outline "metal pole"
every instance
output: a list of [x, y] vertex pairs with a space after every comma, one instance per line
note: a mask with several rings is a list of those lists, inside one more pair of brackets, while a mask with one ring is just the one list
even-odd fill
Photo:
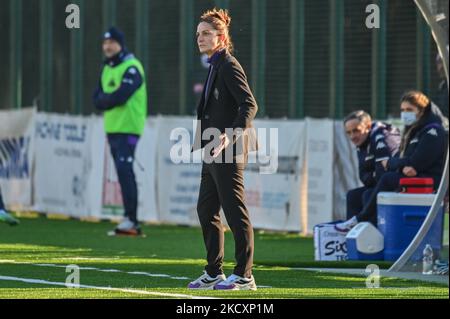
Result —
[[53, 30], [52, 26], [53, 18], [52, 0], [41, 0], [40, 3], [40, 68], [39, 72], [40, 80], [40, 107], [47, 112], [52, 110], [53, 74], [52, 70], [53, 52], [52, 48], [53, 38]]
[[263, 117], [266, 113], [265, 98], [265, 79], [266, 57], [266, 29], [265, 25], [266, 19], [266, 0], [252, 0], [252, 74], [252, 87], [259, 107], [258, 114], [259, 117]]
[[148, 59], [149, 51], [149, 0], [138, 0], [136, 7], [136, 23], [135, 27], [136, 31], [136, 53], [138, 57], [142, 63], [145, 71], [147, 72], [149, 63]]
[[179, 104], [179, 114], [183, 115], [187, 113], [187, 104], [191, 107], [193, 102], [192, 95], [190, 92], [190, 88], [192, 72], [192, 67], [194, 44], [193, 33], [194, 35], [194, 26], [193, 13], [194, 9], [192, 0], [185, 0], [180, 3], [180, 40], [179, 61], [180, 65], [179, 80], [180, 85]]
[[386, 116], [386, 52], [386, 37], [387, 33], [386, 12], [387, 3], [383, 0], [377, 0], [376, 3], [380, 9], [380, 29], [373, 29], [372, 34], [372, 80], [371, 78], [372, 86], [371, 111], [373, 116], [379, 119], [384, 119]]
[[417, 9], [416, 26], [417, 26], [416, 31], [416, 61], [416, 88], [429, 95], [430, 91], [430, 79], [431, 75], [430, 56], [430, 32], [428, 26], [424, 20], [421, 14], [419, 9]]
[[102, 9], [103, 19], [103, 26], [104, 30], [105, 30], [112, 26], [116, 23], [116, 0], [103, 0], [102, 5], [103, 11]]
[[304, 107], [304, 43], [305, 39], [304, 26], [305, 22], [304, 11], [305, 0], [290, 0], [291, 10], [290, 42], [290, 69], [289, 116], [292, 118], [303, 118], [305, 114]]
[[344, 16], [344, 2], [342, 1], [330, 0], [330, 61], [329, 59], [330, 67], [330, 99], [329, 103], [330, 105], [329, 116], [333, 118], [342, 118], [343, 116], [344, 77], [344, 24], [343, 20]]
[[84, 4], [84, 0], [74, 0], [73, 3], [79, 6], [80, 10], [80, 29], [71, 29], [71, 52], [73, 55], [70, 60], [70, 77], [71, 99], [71, 104], [72, 112], [76, 114], [81, 114], [83, 111], [82, 101], [83, 93], [82, 79], [83, 75], [83, 47], [84, 39], [83, 35], [84, 17], [83, 10]]
[[10, 87], [11, 107], [16, 108], [21, 108], [22, 104], [22, 58], [23, 54], [22, 37], [23, 39], [22, 30], [23, 26], [22, 25], [23, 20], [22, 17], [22, 0], [10, 0], [10, 49]]

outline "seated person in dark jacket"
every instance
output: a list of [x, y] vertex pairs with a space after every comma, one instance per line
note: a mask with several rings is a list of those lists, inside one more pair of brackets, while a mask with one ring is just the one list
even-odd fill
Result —
[[[398, 152], [401, 137], [398, 129], [393, 127], [389, 124], [381, 122], [373, 122], [369, 114], [362, 110], [358, 110], [349, 114], [344, 120], [345, 132], [353, 144], [357, 147], [357, 151], [359, 171], [359, 177], [364, 186], [350, 190], [347, 194], [347, 220], [359, 214], [364, 206], [367, 202], [373, 189], [381, 177], [386, 172], [382, 163], [387, 161]], [[375, 225], [377, 221], [371, 220]]]
[[402, 136], [399, 155], [382, 162], [387, 171], [380, 179], [373, 190], [367, 203], [360, 213], [345, 222], [336, 225], [336, 229], [346, 232], [355, 226], [358, 222], [376, 220], [377, 212], [377, 196], [379, 192], [394, 191], [398, 189], [400, 179], [404, 177], [433, 177], [435, 190], [439, 186], [445, 162], [445, 158], [447, 149], [447, 136], [446, 129], [448, 126], [448, 120], [444, 117], [439, 109], [436, 105], [432, 104], [428, 97], [422, 93], [417, 91], [411, 91], [404, 94], [401, 100], [401, 117], [405, 125], [405, 129]]

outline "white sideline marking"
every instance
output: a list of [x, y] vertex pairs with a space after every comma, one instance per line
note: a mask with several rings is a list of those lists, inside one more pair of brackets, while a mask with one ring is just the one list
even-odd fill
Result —
[[[107, 269], [92, 267], [87, 267], [79, 266], [79, 270], [89, 270], [102, 272], [113, 273], [123, 273], [133, 275], [141, 275], [150, 277], [167, 278], [175, 280], [188, 280], [191, 278], [179, 276], [173, 276], [166, 274], [161, 274], [151, 273], [139, 271], [125, 271], [114, 269]], [[3, 263], [10, 263], [28, 265], [43, 267], [65, 268], [69, 265], [48, 264], [48, 263], [37, 264], [25, 262], [19, 262], [12, 260], [0, 260], [0, 264]], [[272, 286], [268, 286], [258, 285], [258, 288], [273, 288]]]
[[121, 258], [117, 257], [110, 257], [106, 258], [98, 257], [71, 257], [66, 259], [75, 260], [81, 260], [96, 261], [113, 260], [118, 260]]
[[[82, 270], [89, 270], [102, 272], [113, 273], [124, 273], [134, 275], [141, 275], [151, 277], [167, 278], [175, 280], [188, 280], [191, 278], [179, 276], [173, 276], [166, 274], [161, 274], [144, 272], [136, 271], [125, 271], [114, 269], [106, 269], [94, 267], [86, 267], [80, 266], [79, 269]], [[0, 263], [10, 263], [27, 265], [31, 265], [41, 267], [45, 267], [66, 268], [68, 265], [48, 264], [46, 263], [38, 264], [23, 262], [17, 262], [13, 260], [0, 260]]]
[[[187, 280], [190, 278], [186, 277], [181, 277], [173, 276], [166, 274], [159, 274], [144, 272], [139, 272], [131, 271], [131, 272], [114, 269], [106, 269], [94, 267], [82, 267], [82, 266], [78, 268], [81, 270], [90, 270], [102, 272], [110, 272], [123, 273], [135, 275], [142, 275], [150, 277], [156, 277], [167, 278], [177, 280]], [[66, 268], [67, 266], [68, 265], [46, 264], [32, 264], [30, 265], [45, 267], [49, 267]]]
[[[155, 292], [145, 290], [141, 290], [122, 288], [106, 287], [98, 286], [84, 285], [80, 284], [78, 288], [94, 289], [110, 291], [114, 291], [131, 293], [149, 295], [168, 297], [180, 298], [199, 299], [216, 299], [218, 298], [197, 296], [182, 294], [178, 294]], [[11, 281], [16, 281], [35, 284], [41, 284], [59, 286], [69, 287], [74, 286], [73, 284], [68, 284], [61, 282], [53, 282], [39, 279], [19, 278], [21, 277], [2, 276], [0, 274], [0, 280]]]

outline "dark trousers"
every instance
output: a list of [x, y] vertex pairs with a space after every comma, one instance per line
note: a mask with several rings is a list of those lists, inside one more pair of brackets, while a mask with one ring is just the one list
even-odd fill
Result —
[[346, 197], [347, 209], [347, 220], [357, 215], [361, 212], [363, 208], [368, 202], [371, 194], [373, 190], [373, 188], [363, 187], [353, 189], [348, 192]]
[[404, 175], [400, 173], [396, 172], [388, 172], [383, 174], [375, 187], [372, 191], [368, 201], [365, 205], [363, 209], [357, 216], [358, 222], [366, 221], [370, 221], [377, 220], [377, 197], [378, 193], [382, 192], [393, 191], [397, 190], [399, 187], [400, 178], [404, 177]]
[[0, 210], [5, 210], [5, 206], [2, 198], [1, 191], [0, 192]]
[[134, 159], [136, 146], [139, 138], [137, 135], [125, 134], [108, 134], [108, 140], [112, 156], [113, 157], [121, 189], [125, 213], [125, 217], [127, 217], [133, 222], [137, 224], [137, 216], [138, 194], [136, 180], [133, 168]]
[[244, 164], [230, 163], [213, 163], [209, 164], [203, 163], [199, 196], [197, 207], [198, 214], [203, 233], [204, 241], [207, 252], [207, 265], [204, 270], [211, 276], [215, 276], [223, 273], [224, 245], [224, 232], [219, 213], [221, 206], [234, 237], [235, 245], [235, 257], [237, 263], [233, 273], [242, 277], [250, 277], [252, 273], [254, 245], [254, 237], [253, 230], [245, 203], [243, 176]]

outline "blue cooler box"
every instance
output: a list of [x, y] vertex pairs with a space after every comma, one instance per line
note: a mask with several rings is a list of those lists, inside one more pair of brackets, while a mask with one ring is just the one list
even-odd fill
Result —
[[[409, 245], [417, 233], [424, 221], [435, 197], [435, 194], [412, 194], [383, 192], [378, 194], [377, 201], [378, 228], [384, 236], [384, 259], [388, 261], [393, 261], [397, 260]], [[418, 261], [422, 259], [422, 252], [426, 244], [430, 244], [435, 252], [441, 250], [443, 234], [443, 224], [444, 220], [443, 207], [441, 206], [439, 213], [421, 244], [412, 257], [412, 260]]]

